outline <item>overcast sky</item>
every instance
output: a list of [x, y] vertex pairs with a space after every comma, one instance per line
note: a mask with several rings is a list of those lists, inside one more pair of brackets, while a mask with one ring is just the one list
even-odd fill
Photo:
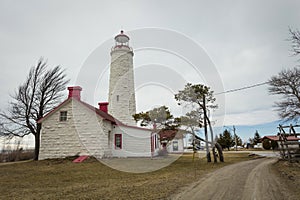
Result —
[[[300, 1], [260, 1], [170, 1], [77, 1], [10, 1], [0, 0], [0, 63], [1, 71], [0, 94], [0, 108], [4, 110], [9, 100], [9, 95], [13, 93], [16, 87], [23, 82], [31, 66], [35, 64], [41, 56], [47, 59], [49, 66], [62, 65], [71, 81], [70, 85], [77, 84], [78, 75], [84, 67], [93, 53], [104, 44], [114, 45], [112, 39], [122, 28], [130, 36], [133, 49], [136, 41], [140, 41], [141, 37], [135, 32], [151, 27], [174, 32], [184, 36], [198, 44], [205, 52], [219, 74], [224, 90], [233, 89], [264, 82], [284, 68], [290, 68], [296, 65], [297, 58], [291, 56], [289, 39], [288, 27], [300, 28]], [[225, 95], [225, 125], [253, 125], [267, 123], [278, 120], [277, 114], [272, 106], [279, 97], [269, 96], [266, 85]], [[163, 100], [167, 97], [173, 98], [172, 89], [157, 85], [152, 88], [142, 85], [137, 92], [137, 104], [138, 112], [160, 104], [169, 104], [176, 114], [177, 110], [175, 101]], [[142, 66], [146, 69], [148, 65], [152, 64], [153, 69], [171, 68], [182, 61], [179, 59], [173, 63], [168, 61], [168, 56], [161, 52], [149, 52], [151, 59], [147, 58], [147, 51], [135, 52], [135, 65]], [[93, 95], [102, 95], [97, 99], [90, 100], [87, 94], [83, 92], [84, 99], [90, 103], [107, 100], [107, 83], [108, 79], [105, 74], [97, 81], [103, 84], [97, 85]], [[185, 68], [187, 73], [183, 82], [197, 82], [192, 77], [189, 81], [189, 68]], [[151, 92], [165, 95], [154, 95], [165, 97], [150, 101], [146, 101], [153, 96]], [[149, 61], [154, 57], [159, 57], [155, 65]], [[110, 47], [107, 51], [107, 58], [102, 59], [109, 59]], [[173, 71], [181, 73], [179, 69], [175, 67]], [[151, 41], [160, 39], [155, 36]], [[145, 38], [152, 36], [145, 34]], [[198, 82], [205, 82], [202, 78]]]

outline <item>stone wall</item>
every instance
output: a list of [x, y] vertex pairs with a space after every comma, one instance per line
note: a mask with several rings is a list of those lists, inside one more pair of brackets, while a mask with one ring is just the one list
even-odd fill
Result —
[[132, 116], [132, 115], [136, 113], [135, 91], [134, 86], [133, 58], [133, 52], [127, 48], [121, 49], [116, 49], [111, 52], [110, 80], [109, 81], [109, 107], [108, 112], [120, 121], [126, 124], [130, 125], [134, 125], [136, 124]]
[[[40, 159], [53, 158], [59, 158], [77, 155], [92, 155], [100, 158], [107, 156], [111, 156], [111, 148], [108, 141], [109, 134], [112, 129], [112, 124], [98, 116], [95, 112], [84, 106], [78, 101], [70, 99], [55, 112], [49, 116], [42, 123], [41, 143], [40, 154]], [[67, 111], [67, 121], [59, 121], [60, 111]]]

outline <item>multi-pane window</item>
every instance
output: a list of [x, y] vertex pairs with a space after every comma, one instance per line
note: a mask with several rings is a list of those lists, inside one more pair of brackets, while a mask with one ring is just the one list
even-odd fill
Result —
[[60, 116], [59, 120], [62, 121], [67, 121], [67, 111], [62, 111], [60, 112]]
[[115, 149], [122, 149], [122, 134], [115, 134], [115, 139], [114, 137], [115, 141]]

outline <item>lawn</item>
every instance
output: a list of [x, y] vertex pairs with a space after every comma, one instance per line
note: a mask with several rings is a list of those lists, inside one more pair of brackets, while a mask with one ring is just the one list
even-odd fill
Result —
[[[198, 180], [202, 176], [217, 169], [229, 164], [250, 159], [247, 153], [229, 154], [225, 154], [225, 163], [207, 163], [204, 158], [200, 159], [196, 157], [195, 161], [192, 160], [192, 154], [184, 154], [176, 161], [170, 165], [157, 171], [145, 173], [128, 173], [115, 170], [108, 167], [95, 159], [89, 159], [83, 163], [73, 163], [68, 159], [33, 161], [23, 163], [8, 165], [0, 165], [0, 170], [1, 184], [0, 189], [1, 199], [166, 199], [173, 194], [179, 191], [182, 187], [187, 186], [191, 183]], [[148, 158], [138, 158], [142, 160]]]

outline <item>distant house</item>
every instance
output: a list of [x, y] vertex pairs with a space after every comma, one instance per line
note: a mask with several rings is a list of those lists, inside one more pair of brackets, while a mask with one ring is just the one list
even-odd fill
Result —
[[[272, 141], [276, 141], [276, 142], [280, 141], [280, 140], [279, 136], [265, 136], [262, 138], [262, 142], [264, 139], [268, 139]], [[299, 141], [300, 139], [300, 138], [298, 138], [294, 136], [287, 136], [287, 141]]]
[[184, 145], [183, 134], [184, 132], [180, 130], [160, 130], [158, 133], [163, 148], [164, 148], [170, 153], [182, 153], [184, 150]]
[[[299, 142], [300, 138], [298, 138], [294, 136], [287, 136], [286, 138], [286, 142], [288, 142], [290, 148], [292, 147], [299, 148], [299, 144], [300, 144]], [[277, 143], [277, 147], [280, 147], [281, 143], [280, 141], [280, 137], [278, 136], [265, 136], [260, 140], [264, 141], [265, 140], [269, 140], [270, 142], [272, 141]]]
[[112, 115], [108, 114], [108, 103], [106, 102], [99, 103], [99, 108], [96, 108], [80, 100], [82, 87], [77, 86], [73, 87], [68, 87], [69, 93], [68, 98], [52, 111], [38, 121], [42, 126], [40, 152], [39, 159], [55, 158], [59, 158], [77, 155], [92, 155], [99, 158], [108, 157], [148, 157], [157, 155], [159, 149], [157, 133], [153, 132], [152, 130], [124, 124], [113, 117]]
[[180, 153], [184, 152], [184, 148], [183, 139], [182, 137], [178, 138], [174, 138], [167, 147], [167, 151], [171, 153]]

